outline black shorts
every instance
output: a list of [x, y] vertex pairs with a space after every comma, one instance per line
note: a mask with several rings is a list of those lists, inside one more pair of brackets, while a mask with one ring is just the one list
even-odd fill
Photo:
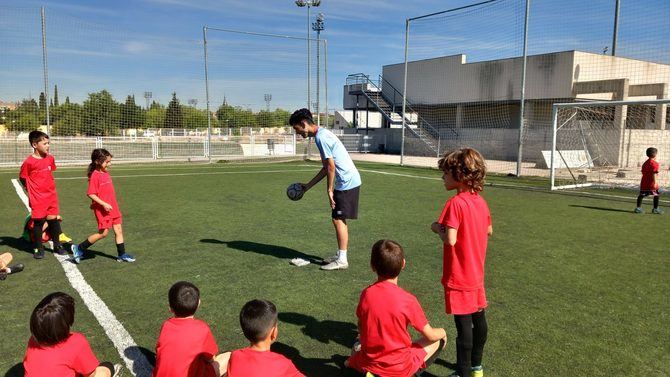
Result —
[[332, 211], [332, 219], [357, 219], [360, 188], [359, 186], [352, 189], [340, 191], [341, 190], [334, 190], [334, 195], [335, 207]]
[[650, 195], [653, 196], [659, 196], [659, 194], [658, 190], [640, 190], [639, 195], [641, 196], [645, 196], [645, 197]]

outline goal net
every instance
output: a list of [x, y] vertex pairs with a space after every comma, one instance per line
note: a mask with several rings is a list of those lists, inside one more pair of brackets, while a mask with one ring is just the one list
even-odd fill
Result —
[[612, 188], [638, 188], [641, 176], [641, 165], [647, 160], [646, 149], [652, 146], [658, 150], [657, 161], [661, 162], [662, 168], [658, 175], [658, 181], [661, 187], [667, 187], [669, 177], [667, 163], [670, 152], [670, 129], [668, 107], [670, 100], [629, 101], [600, 101], [577, 103], [562, 103], [553, 105], [553, 124], [552, 149], [542, 151], [545, 162], [551, 169], [551, 190], [593, 186]]

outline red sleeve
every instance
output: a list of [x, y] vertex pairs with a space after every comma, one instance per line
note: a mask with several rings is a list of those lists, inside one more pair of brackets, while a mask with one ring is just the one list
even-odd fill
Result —
[[409, 309], [409, 320], [411, 324], [417, 331], [421, 332], [428, 323], [427, 319], [423, 310], [416, 297], [412, 296], [411, 295], [411, 299]]
[[203, 345], [203, 352], [202, 356], [206, 358], [207, 360], [211, 360], [219, 351], [218, 347], [210, 329], [208, 325], [204, 325], [206, 326], [206, 334]]
[[72, 367], [78, 374], [87, 375], [93, 372], [100, 363], [94, 354], [86, 338], [82, 334], [74, 333], [72, 335], [72, 341], [77, 342], [75, 349], [78, 350], [73, 361], [74, 365]]
[[55, 171], [57, 168], [55, 161], [55, 158], [51, 155], [49, 155], [52, 171]]
[[89, 183], [87, 191], [87, 195], [98, 194], [99, 190], [99, 174], [95, 174], [95, 172], [93, 172], [93, 173], [89, 179]]
[[19, 177], [27, 180], [29, 176], [30, 166], [29, 159], [26, 159], [21, 166], [20, 171]]
[[659, 173], [660, 165], [657, 161], [652, 161], [653, 173]]
[[449, 228], [458, 229], [460, 225], [462, 218], [462, 212], [460, 208], [452, 198], [446, 203], [444, 209], [440, 218], [439, 223]]
[[305, 377], [305, 375], [298, 370], [290, 359], [284, 357], [286, 365], [285, 374], [284, 372], [283, 376], [288, 377]]

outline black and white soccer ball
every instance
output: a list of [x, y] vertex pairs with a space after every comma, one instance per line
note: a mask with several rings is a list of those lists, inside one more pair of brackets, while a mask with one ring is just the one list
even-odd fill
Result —
[[289, 199], [295, 201], [299, 200], [303, 197], [304, 193], [303, 186], [299, 183], [293, 183], [287, 187], [286, 193]]

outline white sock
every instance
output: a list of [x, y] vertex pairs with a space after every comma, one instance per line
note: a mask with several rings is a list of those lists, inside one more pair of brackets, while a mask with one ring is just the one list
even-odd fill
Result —
[[347, 250], [338, 250], [338, 259], [340, 262], [347, 263], [348, 265], [347, 256]]

